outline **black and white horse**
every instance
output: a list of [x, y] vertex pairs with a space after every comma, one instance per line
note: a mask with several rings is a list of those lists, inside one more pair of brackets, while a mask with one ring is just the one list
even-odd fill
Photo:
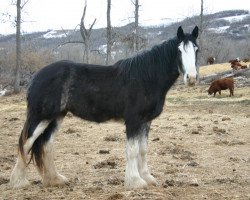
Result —
[[53, 150], [53, 139], [58, 128], [62, 122], [67, 112], [71, 112], [76, 116], [89, 121], [102, 122], [112, 119], [121, 119], [125, 120], [127, 141], [126, 146], [126, 153], [127, 161], [125, 175], [125, 186], [130, 189], [137, 188], [141, 188], [151, 184], [156, 184], [156, 180], [150, 173], [148, 168], [146, 156], [147, 152], [147, 139], [151, 121], [161, 114], [163, 108], [166, 94], [170, 88], [175, 82], [181, 73], [183, 75], [185, 84], [190, 86], [194, 85], [197, 79], [196, 61], [198, 47], [196, 41], [198, 34], [198, 28], [196, 25], [191, 34], [184, 34], [183, 29], [179, 27], [177, 33], [177, 37], [163, 43], [155, 46], [150, 50], [137, 55], [131, 58], [121, 60], [110, 66], [104, 66], [76, 63], [68, 61], [60, 61], [47, 66], [37, 72], [32, 81], [27, 94], [27, 116], [25, 124], [19, 139], [19, 152], [17, 162], [12, 172], [10, 179], [10, 183], [12, 187], [23, 187], [29, 184], [26, 178], [26, 170], [28, 163], [28, 154], [31, 153], [31, 157], [35, 162], [43, 180], [43, 184], [47, 186], [65, 184], [68, 180], [56, 171], [54, 163]]

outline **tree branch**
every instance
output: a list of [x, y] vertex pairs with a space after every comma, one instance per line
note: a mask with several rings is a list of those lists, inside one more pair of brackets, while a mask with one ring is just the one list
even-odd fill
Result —
[[29, 1], [30, 0], [26, 0], [21, 7], [22, 10], [23, 8]]

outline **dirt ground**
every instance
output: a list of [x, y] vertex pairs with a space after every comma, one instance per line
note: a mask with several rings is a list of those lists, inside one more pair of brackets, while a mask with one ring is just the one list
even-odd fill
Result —
[[74, 117], [70, 114], [67, 115], [55, 139], [55, 160], [58, 171], [71, 181], [68, 185], [61, 187], [42, 187], [41, 179], [32, 163], [28, 168], [28, 178], [31, 184], [27, 189], [11, 189], [8, 184], [10, 173], [15, 163], [17, 152], [17, 143], [25, 118], [25, 94], [0, 97], [0, 122], [1, 126], [0, 133], [0, 199], [72, 199], [105, 199], [109, 200], [122, 199], [165, 199], [172, 200], [181, 199], [185, 200], [202, 199], [214, 200], [223, 199], [231, 199], [250, 200], [250, 88], [235, 88], [235, 97], [228, 97], [230, 91], [223, 91], [221, 96], [208, 98], [206, 92], [207, 86], [198, 86], [186, 89], [183, 85], [172, 89], [168, 94], [163, 113], [152, 122], [149, 138], [148, 161], [152, 174], [158, 179], [158, 185], [143, 189], [128, 191], [124, 188], [125, 150], [125, 128], [122, 123], [110, 122], [99, 124], [87, 122]]

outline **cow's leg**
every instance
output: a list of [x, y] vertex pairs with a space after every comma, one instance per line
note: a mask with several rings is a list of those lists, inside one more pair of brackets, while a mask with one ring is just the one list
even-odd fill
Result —
[[[11, 174], [10, 181], [10, 185], [14, 188], [20, 188], [25, 187], [29, 185], [29, 182], [26, 177], [27, 160], [27, 156], [35, 141], [43, 132], [45, 130], [49, 123], [49, 121], [45, 120], [38, 123], [35, 122], [30, 119], [26, 119], [29, 121], [27, 121], [25, 126], [20, 137], [19, 142], [19, 149], [23, 149], [23, 153], [19, 152], [16, 164]], [[29, 139], [23, 139], [28, 135], [29, 135]], [[26, 132], [29, 131], [29, 133]]]
[[139, 167], [140, 148], [139, 143], [140, 126], [136, 126], [136, 129], [134, 126], [130, 126], [130, 124], [126, 123], [127, 138], [126, 151], [126, 155], [127, 159], [125, 175], [125, 187], [128, 189], [143, 188], [147, 186], [147, 185], [146, 181], [142, 178], [141, 178], [138, 167]]
[[235, 95], [233, 93], [233, 88], [228, 89], [230, 90], [230, 97]]
[[148, 134], [150, 127], [151, 122], [144, 124], [141, 128], [141, 132], [139, 136], [139, 172], [140, 176], [148, 183], [146, 184], [156, 185], [157, 183], [155, 178], [150, 174], [147, 163], [147, 157], [146, 159], [147, 153], [147, 148], [148, 144], [147, 142], [148, 138]]
[[62, 185], [68, 182], [67, 178], [58, 173], [55, 168], [54, 159], [54, 153], [53, 142], [54, 136], [61, 124], [63, 120], [63, 117], [61, 117], [56, 120], [52, 121], [48, 127], [45, 131], [47, 135], [50, 135], [50, 137], [46, 143], [45, 143], [43, 148], [44, 152], [43, 157], [43, 168], [41, 169], [38, 168], [39, 171], [42, 176], [43, 182], [43, 183], [45, 186], [49, 186]]

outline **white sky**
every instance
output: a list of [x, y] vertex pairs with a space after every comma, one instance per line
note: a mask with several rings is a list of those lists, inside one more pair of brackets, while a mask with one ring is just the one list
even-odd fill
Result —
[[[79, 23], [82, 15], [84, 4], [84, 0], [30, 0], [25, 6], [23, 11], [22, 18], [25, 21], [22, 25], [22, 32], [29, 32], [42, 31], [50, 29], [74, 29]], [[199, 14], [200, 10], [200, 4], [201, 0], [139, 0], [139, 4], [141, 5], [139, 12], [139, 21], [144, 22], [148, 20], [158, 20], [164, 18], [181, 19]], [[111, 0], [112, 5], [111, 10], [111, 22], [112, 26], [121, 26], [133, 21], [134, 5], [130, 2], [133, 0]], [[96, 17], [97, 21], [94, 28], [106, 27], [106, 20], [107, 0], [88, 0], [87, 12], [85, 17], [86, 21], [86, 28]], [[236, 9], [250, 10], [250, 0], [204, 0], [204, 5], [205, 13], [210, 14], [218, 11]], [[3, 18], [1, 13], [9, 13], [15, 16], [16, 8], [14, 5], [10, 5], [13, 0], [0, 0], [0, 30], [0, 34], [4, 34], [15, 33], [15, 28], [12, 23], [6, 22], [2, 22]]]

